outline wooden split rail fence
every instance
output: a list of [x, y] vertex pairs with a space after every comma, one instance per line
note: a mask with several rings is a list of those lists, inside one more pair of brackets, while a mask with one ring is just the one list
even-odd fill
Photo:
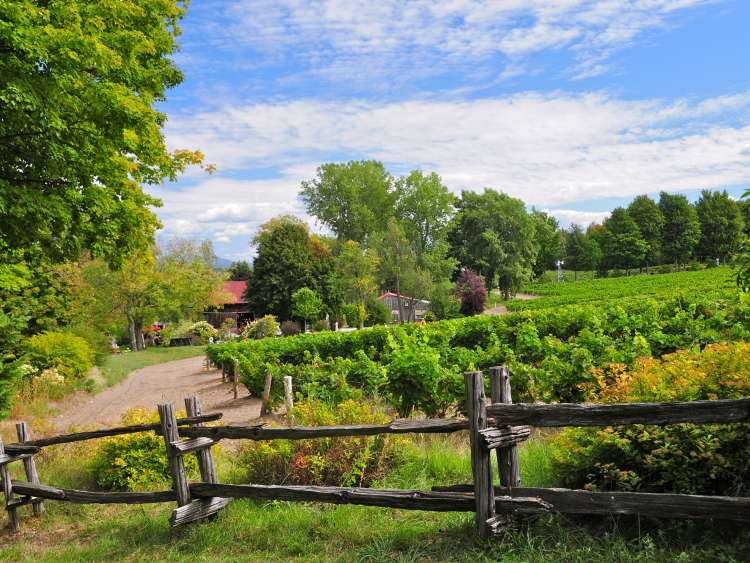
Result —
[[[518, 459], [518, 444], [529, 437], [532, 425], [542, 427], [648, 424], [750, 422], [750, 399], [669, 403], [591, 405], [564, 404], [544, 405], [513, 404], [508, 369], [490, 368], [491, 403], [486, 405], [483, 373], [478, 371], [465, 373], [467, 419], [398, 420], [384, 425], [349, 425], [316, 427], [204, 426], [221, 418], [221, 414], [203, 415], [198, 397], [185, 398], [187, 418], [176, 419], [173, 404], [158, 404], [160, 423], [96, 430], [32, 440], [24, 422], [17, 425], [18, 444], [0, 445], [0, 478], [12, 531], [19, 527], [17, 508], [31, 504], [34, 515], [44, 514], [44, 499], [76, 503], [125, 504], [177, 502], [169, 520], [173, 527], [214, 516], [234, 498], [268, 499], [348, 504], [434, 511], [475, 511], [477, 532], [486, 539], [501, 528], [508, 516], [554, 512], [573, 514], [638, 514], [657, 517], [690, 518], [715, 518], [750, 521], [750, 498], [625, 492], [593, 492], [567, 489], [522, 487]], [[412, 433], [449, 433], [469, 430], [473, 482], [423, 491], [412, 490], [218, 483], [211, 448], [222, 439], [274, 440]], [[101, 492], [64, 489], [41, 484], [33, 458], [42, 448], [61, 444], [151, 430], [163, 435], [172, 478], [172, 490], [149, 492]], [[197, 455], [202, 482], [190, 483], [185, 470], [184, 455]], [[14, 461], [23, 461], [26, 481], [11, 481], [7, 466]], [[494, 485], [493, 449], [496, 453], [500, 487]]]

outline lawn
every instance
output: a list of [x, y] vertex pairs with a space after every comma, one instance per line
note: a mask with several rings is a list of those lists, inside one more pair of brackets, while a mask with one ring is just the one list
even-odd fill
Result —
[[179, 360], [204, 354], [205, 346], [185, 346], [183, 347], [153, 347], [140, 351], [131, 351], [109, 355], [101, 368], [101, 373], [108, 387], [123, 381], [132, 371], [145, 367], [175, 360]]
[[[85, 506], [46, 502], [48, 514], [36, 520], [21, 509], [21, 531], [17, 537], [0, 536], [0, 559], [10, 561], [88, 561], [92, 560], [173, 561], [621, 561], [743, 561], [750, 548], [750, 534], [718, 524], [640, 522], [625, 518], [585, 521], [550, 516], [516, 522], [503, 536], [485, 543], [475, 538], [472, 513], [438, 513], [366, 507], [236, 500], [218, 518], [178, 530], [170, 530], [167, 521], [172, 505], [110, 506]], [[470, 468], [464, 435], [448, 437], [415, 437], [404, 462], [382, 485], [428, 489], [431, 485], [470, 481]], [[81, 445], [45, 459], [39, 468], [43, 479], [65, 487], [91, 488], [85, 462], [69, 463], [70, 454], [81, 453]], [[531, 441], [521, 449], [522, 474], [528, 486], [547, 485], [545, 442]], [[227, 452], [216, 457], [221, 481], [235, 481], [244, 478]]]

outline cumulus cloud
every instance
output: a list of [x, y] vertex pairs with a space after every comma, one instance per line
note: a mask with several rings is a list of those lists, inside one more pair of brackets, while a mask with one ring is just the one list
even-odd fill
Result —
[[561, 226], [566, 228], [572, 224], [576, 224], [585, 228], [592, 223], [602, 223], [606, 217], [610, 215], [609, 211], [596, 212], [586, 211], [582, 211], [571, 209], [543, 209], [544, 212], [557, 218]]

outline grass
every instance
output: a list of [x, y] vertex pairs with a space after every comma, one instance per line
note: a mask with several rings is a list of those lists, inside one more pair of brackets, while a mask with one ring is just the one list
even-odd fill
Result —
[[162, 363], [201, 355], [205, 353], [205, 346], [186, 346], [182, 347], [153, 347], [140, 351], [124, 352], [108, 356], [101, 368], [101, 374], [107, 386], [112, 386], [124, 380], [132, 371], [145, 367]]
[[[21, 508], [21, 531], [18, 536], [0, 535], [0, 560], [33, 562], [118, 560], [137, 561], [531, 561], [743, 561], [750, 552], [750, 534], [746, 531], [708, 524], [637, 522], [623, 518], [587, 523], [550, 516], [518, 522], [501, 537], [485, 543], [475, 538], [472, 513], [437, 513], [354, 506], [236, 500], [214, 520], [171, 531], [167, 522], [171, 504], [131, 506], [79, 506], [47, 501], [47, 515], [36, 520]], [[403, 462], [381, 485], [426, 489], [435, 484], [470, 482], [470, 466], [465, 434], [447, 437], [418, 436], [405, 448]], [[86, 488], [93, 486], [85, 461], [92, 449], [83, 444], [47, 449], [38, 464], [43, 480], [60, 486]], [[521, 466], [526, 486], [549, 485], [549, 450], [543, 437], [536, 437], [521, 448]], [[229, 477], [240, 478], [233, 457], [226, 452], [217, 454], [217, 467], [222, 481]]]
[[675, 297], [681, 294], [692, 295], [697, 293], [718, 294], [737, 291], [732, 270], [729, 266], [696, 271], [662, 274], [638, 274], [627, 276], [581, 280], [577, 281], [534, 283], [524, 286], [523, 291], [540, 297], [529, 300], [511, 300], [504, 303], [510, 311], [545, 308], [576, 304], [605, 303], [616, 300], [636, 298], [646, 298]]

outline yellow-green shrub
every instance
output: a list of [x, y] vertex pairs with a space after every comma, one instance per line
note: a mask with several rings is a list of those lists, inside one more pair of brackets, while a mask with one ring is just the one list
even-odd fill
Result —
[[[681, 493], [747, 495], [750, 487], [750, 424], [719, 424], [703, 425], [680, 424], [661, 427], [640, 425], [597, 429], [567, 429], [554, 438], [556, 469], [567, 486], [597, 490], [635, 490], [677, 492]], [[750, 396], [750, 343], [708, 345], [702, 352], [682, 351], [667, 355], [661, 361], [650, 358], [638, 360], [630, 371], [621, 365], [613, 365], [595, 372], [597, 384], [588, 390], [591, 400], [603, 402], [633, 402], [724, 399]]]
[[[243, 448], [239, 462], [246, 468], [250, 482], [268, 484], [326, 485], [347, 486], [368, 486], [374, 481], [382, 478], [388, 470], [398, 463], [404, 438], [392, 435], [380, 435], [371, 437], [325, 438], [305, 440], [282, 440], [253, 442]], [[334, 406], [314, 399], [297, 402], [291, 414], [291, 423], [300, 425], [315, 426], [346, 424], [383, 424], [391, 419], [384, 409], [374, 404], [351, 400], [344, 401]]]
[[83, 377], [94, 364], [94, 353], [85, 339], [67, 332], [53, 332], [49, 331], [30, 337], [25, 344], [25, 352], [23, 360], [39, 370], [55, 369], [65, 379]]
[[[143, 490], [156, 483], [160, 483], [170, 478], [170, 471], [163, 437], [152, 431], [111, 437], [103, 440], [96, 453], [92, 462], [92, 467], [96, 481], [102, 488], [118, 490]], [[160, 421], [157, 414], [139, 408], [129, 410], [122, 418], [123, 425], [133, 425], [154, 423]], [[197, 471], [197, 462], [194, 454], [183, 457], [187, 471], [195, 475]], [[183, 412], [177, 416], [185, 416]]]

